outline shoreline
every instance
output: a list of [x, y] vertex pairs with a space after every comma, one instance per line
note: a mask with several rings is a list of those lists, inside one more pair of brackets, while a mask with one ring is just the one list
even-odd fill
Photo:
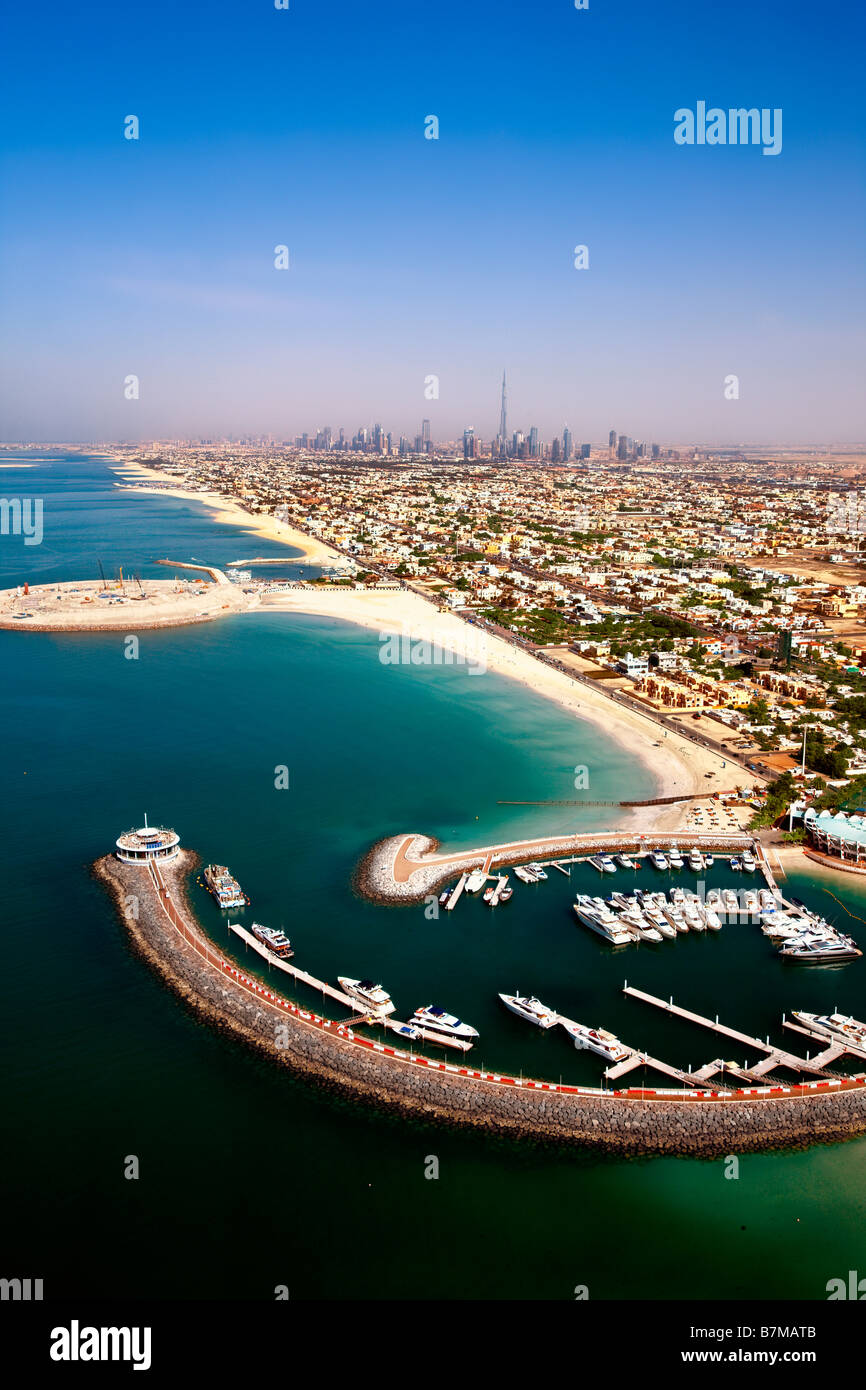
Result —
[[[201, 503], [211, 512], [212, 519], [222, 524], [238, 526], [247, 533], [293, 547], [301, 552], [300, 556], [287, 556], [285, 563], [291, 563], [293, 559], [316, 565], [346, 564], [346, 557], [323, 542], [265, 513], [253, 513], [245, 509], [240, 502], [217, 493], [202, 492], [181, 487], [174, 476], [136, 465], [111, 462], [112, 472], [130, 476], [115, 484], [118, 490], [160, 496]], [[148, 486], [139, 484], [138, 479], [152, 483], [166, 482], [168, 486]]]

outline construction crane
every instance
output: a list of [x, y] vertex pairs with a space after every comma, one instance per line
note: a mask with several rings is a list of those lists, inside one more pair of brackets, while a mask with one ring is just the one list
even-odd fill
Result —
[[107, 581], [101, 560], [97, 557], [97, 563], [98, 565], [102, 583], [102, 592], [108, 589]]

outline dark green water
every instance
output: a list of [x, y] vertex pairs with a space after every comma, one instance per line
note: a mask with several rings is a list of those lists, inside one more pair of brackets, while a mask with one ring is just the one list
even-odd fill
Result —
[[[679, 1066], [696, 1065], [734, 1047], [622, 996], [622, 979], [750, 1032], [795, 1041], [779, 1027], [783, 1010], [840, 1006], [864, 1017], [863, 965], [800, 972], [783, 966], [755, 926], [614, 953], [572, 921], [574, 891], [602, 891], [599, 876], [586, 866], [515, 893], [512, 903], [491, 913], [477, 898], [430, 922], [421, 907], [381, 909], [354, 897], [352, 868], [374, 838], [413, 829], [459, 845], [562, 828], [562, 808], [497, 808], [499, 797], [569, 797], [574, 764], [589, 765], [592, 797], [651, 794], [649, 777], [619, 749], [548, 703], [490, 674], [381, 665], [376, 633], [316, 618], [270, 613], [142, 636], [138, 662], [123, 658], [123, 634], [50, 636], [0, 632], [5, 677], [0, 695], [7, 793], [1, 808], [5, 879], [5, 1267], [46, 1280], [46, 1294], [259, 1298], [288, 1283], [293, 1297], [570, 1297], [579, 1283], [595, 1298], [823, 1297], [826, 1280], [863, 1266], [863, 1142], [742, 1159], [738, 1180], [725, 1180], [723, 1161], [612, 1161], [411, 1124], [326, 1098], [196, 1023], [128, 951], [123, 931], [88, 866], [145, 813], [178, 829], [184, 844], [233, 868], [254, 901], [246, 916], [286, 927], [303, 965], [322, 977], [368, 972], [382, 978], [404, 1016], [420, 1003], [440, 1002], [480, 1028], [478, 1062], [547, 1077], [599, 1082], [602, 1061], [574, 1052], [563, 1036], [539, 1034], [500, 1009], [495, 991], [520, 989]], [[2, 537], [2, 583], [81, 577], [91, 556], [144, 573], [151, 556], [220, 561], [280, 550], [209, 519], [197, 504], [112, 495], [106, 466], [96, 459], [0, 474], [4, 494], [46, 497], [46, 536], [42, 548]], [[862, 939], [865, 929], [807, 877], [790, 886]], [[849, 911], [866, 917], [866, 890], [839, 878], [826, 881]], [[224, 921], [208, 896], [192, 887], [205, 926], [224, 940]], [[141, 1180], [123, 1180], [124, 1156], [139, 1156]], [[738, 886], [737, 877], [718, 865], [707, 881]], [[569, 815], [568, 825], [599, 824], [596, 810]], [[439, 1156], [439, 1181], [424, 1180], [425, 1157]], [[289, 767], [289, 790], [275, 790], [274, 769]], [[637, 879], [663, 881], [648, 868]]]

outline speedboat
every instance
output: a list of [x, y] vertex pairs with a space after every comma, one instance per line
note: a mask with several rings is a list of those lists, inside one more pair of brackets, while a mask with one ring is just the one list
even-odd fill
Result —
[[464, 1039], [476, 1039], [479, 1035], [477, 1030], [462, 1022], [459, 1018], [432, 1004], [418, 1008], [414, 1011], [411, 1021], [413, 1025], [420, 1027], [427, 1031]]
[[546, 1029], [556, 1025], [558, 1021], [558, 1015], [544, 1005], [534, 996], [524, 997], [517, 994], [512, 995], [500, 993], [499, 998], [510, 1011], [541, 1028]]
[[702, 910], [705, 923], [709, 930], [714, 931], [719, 931], [722, 927], [722, 923], [716, 911], [711, 907], [705, 905]]
[[445, 889], [439, 896], [438, 902], [440, 907], [444, 907], [448, 902], [452, 889]]
[[624, 1046], [616, 1036], [604, 1029], [594, 1030], [578, 1023], [562, 1020], [562, 1026], [573, 1040], [576, 1049], [593, 1051], [610, 1062], [619, 1062], [625, 1060], [630, 1054], [629, 1049]]
[[396, 1023], [391, 1026], [391, 1030], [400, 1036], [413, 1040], [419, 1038], [420, 1034], [419, 1029], [408, 1023]]
[[602, 854], [600, 858], [602, 868], [605, 873], [616, 873], [616, 867], [612, 858], [606, 854]]
[[380, 1014], [389, 1014], [393, 1012], [395, 1007], [389, 995], [380, 985], [369, 979], [354, 979], [350, 977], [338, 977], [338, 982], [344, 993], [358, 1000], [369, 1007], [372, 1012]]
[[499, 902], [504, 903], [509, 901], [513, 895], [513, 888], [507, 884], [501, 889], [499, 896]]
[[651, 860], [655, 868], [662, 870], [667, 870], [669, 866], [668, 861], [664, 854], [658, 851], [653, 851], [650, 855]]
[[516, 877], [522, 882], [526, 884], [533, 884], [539, 881], [537, 876], [527, 866], [515, 866], [513, 870]]
[[528, 867], [538, 880], [546, 880], [548, 876], [543, 867], [537, 863], [531, 863]]
[[741, 870], [742, 866], [739, 858], [735, 857], [732, 857], [729, 862], [730, 862], [730, 868], [735, 871]]
[[705, 867], [711, 867], [714, 863], [714, 854], [705, 854]]
[[491, 884], [485, 890], [483, 896], [483, 900], [485, 904], [490, 905], [496, 891], [496, 884]]
[[619, 854], [615, 856], [616, 863], [623, 869], [635, 869], [635, 864], [631, 857], [627, 854]]

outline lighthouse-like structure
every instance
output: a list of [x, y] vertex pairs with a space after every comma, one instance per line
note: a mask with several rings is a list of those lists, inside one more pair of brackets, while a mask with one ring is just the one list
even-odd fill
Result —
[[123, 863], [145, 866], [152, 861], [166, 862], [175, 859], [180, 852], [179, 837], [173, 830], [148, 826], [146, 813], [144, 826], [136, 830], [125, 832], [116, 840], [116, 857]]

